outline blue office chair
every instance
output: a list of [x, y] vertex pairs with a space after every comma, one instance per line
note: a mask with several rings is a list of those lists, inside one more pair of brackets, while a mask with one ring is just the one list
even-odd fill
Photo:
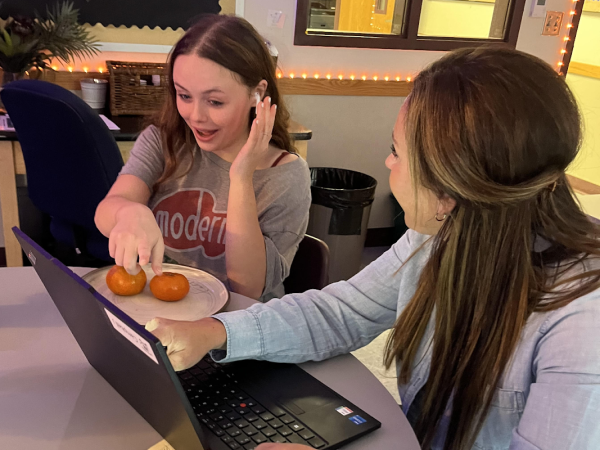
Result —
[[20, 80], [8, 84], [2, 89], [0, 96], [14, 125], [22, 149], [26, 167], [29, 196], [36, 207], [51, 217], [50, 231], [56, 241], [71, 248], [76, 253], [109, 263], [111, 259], [108, 250], [108, 240], [97, 229], [94, 222], [95, 209], [110, 189], [123, 165], [123, 160], [114, 138], [98, 114], [76, 95], [58, 85], [36, 80]]

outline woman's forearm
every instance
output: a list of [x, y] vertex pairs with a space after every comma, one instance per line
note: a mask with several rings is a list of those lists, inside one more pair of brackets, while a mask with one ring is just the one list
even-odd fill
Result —
[[232, 177], [229, 194], [226, 231], [226, 268], [229, 281], [234, 292], [256, 299], [261, 296], [265, 286], [266, 272], [266, 252], [264, 238], [259, 223], [254, 190], [251, 176], [243, 177]]
[[115, 225], [117, 220], [116, 218], [117, 212], [123, 207], [133, 202], [120, 196], [115, 195], [113, 196], [108, 196], [100, 202], [96, 210], [94, 220], [98, 229], [104, 236], [108, 237]]

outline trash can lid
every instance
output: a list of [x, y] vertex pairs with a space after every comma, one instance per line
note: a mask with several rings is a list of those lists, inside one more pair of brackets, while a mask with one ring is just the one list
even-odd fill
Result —
[[373, 203], [377, 181], [372, 177], [363, 173], [345, 169], [321, 167], [311, 168], [311, 191], [313, 199], [313, 203], [334, 208], [363, 207]]
[[310, 169], [311, 173], [311, 186], [323, 189], [340, 190], [374, 190], [377, 185], [377, 180], [369, 175], [356, 171], [345, 169], [325, 167], [315, 167]]

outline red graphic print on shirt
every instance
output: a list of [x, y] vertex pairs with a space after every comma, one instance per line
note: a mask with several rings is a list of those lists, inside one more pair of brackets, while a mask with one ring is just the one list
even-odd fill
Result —
[[161, 199], [153, 210], [164, 240], [165, 246], [173, 250], [193, 250], [202, 248], [205, 256], [212, 259], [223, 256], [225, 251], [225, 235], [227, 216], [226, 211], [215, 211], [215, 196], [211, 191], [203, 189], [192, 189], [179, 191]]

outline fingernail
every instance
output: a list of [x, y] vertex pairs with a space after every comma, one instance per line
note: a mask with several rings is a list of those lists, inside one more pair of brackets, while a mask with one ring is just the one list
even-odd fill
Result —
[[150, 332], [156, 329], [158, 325], [157, 320], [155, 319], [153, 319], [146, 323], [145, 328], [146, 330]]

